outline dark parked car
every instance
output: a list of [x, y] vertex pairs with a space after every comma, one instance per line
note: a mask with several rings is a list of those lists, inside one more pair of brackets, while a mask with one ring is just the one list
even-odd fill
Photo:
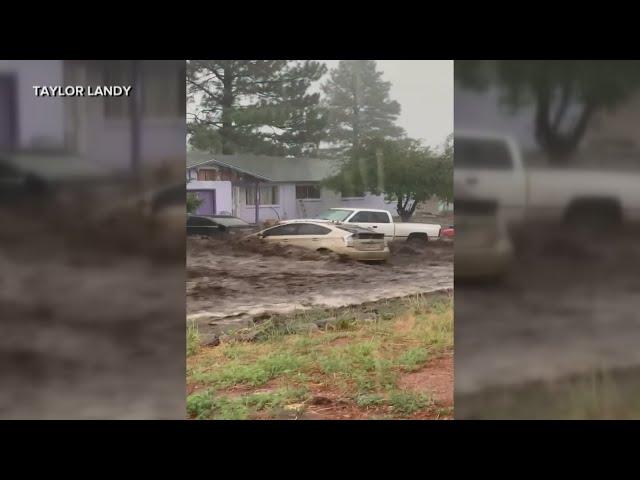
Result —
[[28, 199], [32, 200], [38, 197], [41, 197], [50, 192], [51, 188], [49, 184], [39, 176], [35, 174], [26, 172], [0, 159], [0, 201], [10, 201]]
[[187, 220], [187, 235], [221, 236], [228, 233], [240, 233], [244, 232], [249, 233], [254, 227], [250, 224], [239, 218], [232, 216], [226, 216], [222, 215], [212, 216], [188, 215]]

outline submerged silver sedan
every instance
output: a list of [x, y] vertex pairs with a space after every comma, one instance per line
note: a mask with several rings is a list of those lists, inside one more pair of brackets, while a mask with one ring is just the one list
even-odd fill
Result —
[[320, 252], [329, 251], [348, 257], [364, 261], [386, 261], [390, 254], [384, 235], [375, 231], [357, 226], [308, 221], [292, 221], [268, 228], [250, 236], [259, 238], [265, 241], [288, 245], [292, 245]]

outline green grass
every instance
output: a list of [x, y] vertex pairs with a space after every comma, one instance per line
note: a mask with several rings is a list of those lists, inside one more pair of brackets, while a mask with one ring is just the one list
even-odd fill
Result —
[[198, 383], [204, 383], [218, 389], [224, 389], [239, 385], [245, 385], [253, 387], [257, 387], [265, 384], [270, 380], [276, 377], [295, 373], [302, 367], [305, 360], [303, 357], [295, 356], [289, 352], [279, 352], [275, 351], [250, 363], [238, 359], [232, 360], [218, 368], [211, 370], [193, 372], [192, 376], [194, 381]]
[[355, 398], [355, 402], [357, 406], [363, 408], [372, 407], [379, 407], [387, 404], [384, 395], [376, 393], [370, 394], [364, 393], [356, 396]]
[[432, 402], [429, 396], [423, 393], [419, 393], [406, 391], [394, 391], [390, 393], [389, 400], [389, 405], [393, 408], [394, 412], [398, 412], [405, 415], [410, 415], [425, 408], [430, 405]]
[[[414, 392], [401, 390], [398, 383], [402, 375], [420, 369], [432, 358], [453, 348], [453, 329], [452, 298], [447, 295], [418, 296], [399, 300], [387, 301], [356, 308], [311, 310], [269, 319], [256, 327], [260, 332], [251, 343], [233, 337], [217, 347], [194, 349], [187, 360], [188, 384], [197, 386], [197, 392], [188, 397], [188, 410], [190, 418], [229, 419], [252, 418], [275, 418], [278, 413], [298, 405], [309, 406], [314, 396], [330, 392], [331, 396], [356, 407], [376, 418], [405, 418], [425, 410], [436, 409], [427, 392]], [[306, 328], [318, 320], [322, 327]]]
[[475, 394], [464, 396], [459, 403], [462, 418], [513, 419], [565, 419], [569, 420], [586, 419], [640, 419], [640, 367], [616, 370], [595, 370], [582, 374], [547, 382], [538, 381], [516, 386], [491, 389]]
[[408, 371], [413, 371], [417, 370], [426, 363], [429, 357], [428, 351], [424, 348], [418, 347], [416, 348], [412, 348], [401, 354], [397, 360], [397, 364], [405, 370]]
[[266, 410], [273, 411], [304, 399], [306, 395], [306, 388], [283, 388], [278, 390], [269, 392], [258, 392], [236, 397], [225, 395], [217, 396], [214, 390], [208, 390], [204, 392], [190, 395], [187, 400], [187, 410], [189, 415], [196, 419], [233, 420], [241, 420], [250, 418], [250, 414]]
[[186, 348], [187, 356], [188, 357], [195, 355], [198, 351], [199, 347], [199, 334], [197, 326], [195, 322], [188, 322], [187, 327], [187, 334], [186, 338], [187, 344]]

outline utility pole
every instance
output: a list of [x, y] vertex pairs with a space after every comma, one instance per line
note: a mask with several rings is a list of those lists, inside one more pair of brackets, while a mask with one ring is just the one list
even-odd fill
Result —
[[259, 224], [259, 219], [260, 197], [260, 185], [258, 181], [256, 181], [255, 186], [255, 193], [254, 197], [255, 207], [255, 223], [257, 227]]

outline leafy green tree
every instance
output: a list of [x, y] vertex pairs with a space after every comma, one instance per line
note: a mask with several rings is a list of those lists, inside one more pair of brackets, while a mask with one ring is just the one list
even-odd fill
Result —
[[195, 193], [187, 193], [186, 202], [186, 207], [187, 213], [195, 213], [200, 206], [202, 202], [202, 198], [201, 200]]
[[401, 139], [397, 140], [376, 138], [363, 140], [358, 149], [354, 149], [349, 157], [343, 164], [340, 172], [326, 180], [325, 184], [330, 188], [337, 191], [362, 191], [374, 194], [384, 194], [386, 199], [396, 202], [396, 211], [403, 221], [410, 219], [419, 204], [435, 196], [444, 201], [450, 202], [453, 198], [453, 141], [450, 135], [442, 153], [438, 153], [427, 147], [422, 146], [420, 142], [412, 139]]
[[310, 93], [309, 88], [313, 82], [318, 81], [326, 71], [326, 65], [315, 61], [263, 60], [192, 60], [187, 63], [187, 88], [188, 99], [193, 105], [189, 120], [190, 144], [197, 148], [226, 154], [230, 153], [247, 152], [275, 155], [299, 155], [312, 145], [318, 145], [325, 135], [326, 113], [319, 105], [320, 93]]
[[325, 97], [325, 103], [329, 112], [329, 122], [328, 137], [338, 153], [343, 153], [352, 148], [358, 148], [361, 142], [367, 138], [397, 138], [404, 135], [403, 129], [395, 124], [401, 110], [400, 104], [389, 97], [391, 83], [381, 79], [383, 72], [377, 71], [376, 61], [370, 60], [344, 60], [339, 62], [338, 67], [331, 70], [330, 77], [322, 87]]
[[595, 114], [604, 110], [614, 108], [634, 94], [640, 85], [640, 61], [606, 60], [507, 60], [491, 61], [473, 60], [469, 61], [456, 61], [455, 81], [462, 86], [481, 91], [494, 84], [501, 90], [503, 103], [515, 111], [529, 105], [534, 105], [534, 124], [536, 141], [554, 163], [566, 163], [579, 144]]

